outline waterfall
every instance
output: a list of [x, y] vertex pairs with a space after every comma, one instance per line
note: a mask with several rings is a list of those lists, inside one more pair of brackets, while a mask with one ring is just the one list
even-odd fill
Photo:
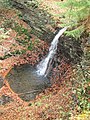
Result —
[[58, 41], [59, 37], [67, 30], [67, 27], [65, 27], [60, 30], [59, 31], [56, 35], [51, 43], [51, 45], [49, 49], [49, 52], [46, 58], [41, 61], [37, 66], [37, 71], [36, 71], [38, 75], [45, 76], [47, 75], [47, 72], [48, 66], [50, 62], [50, 60], [51, 62], [53, 58], [56, 53]]

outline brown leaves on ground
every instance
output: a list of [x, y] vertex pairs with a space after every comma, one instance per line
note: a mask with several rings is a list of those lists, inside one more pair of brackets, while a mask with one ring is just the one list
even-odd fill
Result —
[[[63, 116], [63, 113], [60, 112], [63, 110], [63, 112], [68, 109], [67, 105], [70, 103], [71, 99], [71, 97], [68, 98], [66, 95], [68, 90], [68, 94], [72, 93], [71, 92], [71, 85], [70, 87], [66, 87], [66, 83], [63, 83], [65, 84], [59, 86], [54, 84], [52, 87], [46, 90], [38, 96], [35, 98], [37, 99], [30, 102], [25, 102], [18, 97], [18, 94], [14, 93], [10, 88], [9, 84], [4, 80], [4, 85], [0, 90], [0, 97], [4, 96], [9, 97], [13, 100], [7, 103], [8, 104], [2, 105], [0, 107], [0, 120], [13, 120], [13, 119], [17, 120], [21, 119], [34, 120], [54, 120]], [[1, 46], [3, 46], [8, 51], [4, 51], [2, 48], [0, 52], [1, 56], [1, 57], [7, 54], [7, 53], [11, 53], [16, 50], [21, 50], [26, 49], [26, 51], [24, 54], [16, 55], [3, 59], [0, 60], [0, 74], [5, 78], [6, 75], [14, 65], [18, 65], [22, 64], [29, 63], [33, 65], [37, 64], [47, 53], [48, 49], [48, 45], [45, 42], [38, 39], [33, 35], [30, 35], [33, 37], [30, 39], [32, 42], [33, 45], [34, 43], [34, 48], [30, 51], [31, 50], [27, 50], [27, 46], [23, 46], [19, 44], [16, 40], [17, 38], [23, 40], [23, 39], [25, 36], [25, 34], [18, 35], [18, 33], [11, 27], [15, 25], [12, 22], [8, 24], [5, 23], [10, 21], [7, 20], [11, 19], [17, 23], [30, 31], [30, 29], [26, 23], [19, 19], [15, 11], [14, 10], [10, 10], [2, 9], [0, 12], [1, 17], [0, 18], [0, 25], [3, 29], [2, 33], [6, 35], [8, 36], [1, 41]], [[10, 26], [5, 26], [5, 24], [8, 25], [12, 25]], [[8, 31], [8, 33], [6, 34], [5, 33]], [[12, 15], [12, 19], [11, 17]]]
[[[0, 97], [4, 96], [8, 97], [7, 96], [11, 98], [12, 100], [4, 105], [1, 105], [0, 108], [0, 120], [59, 120], [62, 118], [65, 120], [66, 120], [72, 115], [71, 113], [75, 108], [77, 103], [73, 104], [72, 103], [72, 97], [74, 93], [72, 93], [72, 88], [73, 84], [71, 80], [70, 79], [72, 74], [73, 74], [71, 66], [68, 64], [63, 60], [62, 60], [60, 65], [56, 68], [53, 69], [52, 73], [51, 82], [52, 80], [55, 84], [52, 85], [52, 87], [47, 89], [38, 95], [35, 100], [29, 101], [31, 102], [26, 102], [22, 100], [18, 97], [18, 94], [14, 93], [10, 88], [9, 84], [4, 80], [4, 84], [2, 88], [0, 90]], [[30, 29], [29, 27], [26, 23], [19, 19], [16, 12], [13, 10], [9, 10], [4, 9], [0, 10], [0, 26], [5, 30], [1, 32], [5, 34], [8, 30], [7, 36], [9, 36], [2, 40], [4, 41], [0, 41], [0, 45], [6, 49], [9, 50], [5, 52], [3, 49], [0, 49], [0, 57], [4, 56], [7, 53], [12, 54], [12, 52], [17, 50], [21, 51], [22, 50], [26, 50], [25, 53], [12, 55], [7, 58], [3, 59], [0, 60], [0, 75], [1, 75], [5, 78], [6, 75], [14, 65], [19, 65], [27, 63], [34, 65], [36, 65], [47, 53], [49, 46], [45, 42], [38, 39], [33, 35], [32, 34], [29, 42], [26, 38], [26, 42], [28, 43], [24, 46], [17, 41], [19, 38], [19, 40], [23, 40], [26, 36], [25, 34], [17, 34], [19, 33], [14, 30], [16, 29], [12, 29], [12, 25], [14, 27], [15, 27], [13, 23], [7, 25], [11, 25], [11, 26], [5, 27], [6, 21], [9, 22], [9, 19], [12, 19], [16, 23], [24, 28], [28, 30], [30, 33]], [[30, 41], [34, 45], [31, 51], [30, 49], [28, 45], [27, 45]], [[74, 113], [75, 114], [76, 110]]]

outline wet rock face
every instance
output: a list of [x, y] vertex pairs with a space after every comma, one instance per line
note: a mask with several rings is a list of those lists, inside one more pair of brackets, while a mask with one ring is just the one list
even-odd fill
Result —
[[31, 28], [32, 28], [31, 33], [35, 35], [40, 38], [40, 39], [45, 40], [51, 41], [52, 40], [54, 36], [52, 30], [53, 32], [54, 21], [51, 17], [51, 15], [46, 11], [40, 8], [39, 3], [35, 0], [11, 0], [11, 2], [12, 6], [19, 10], [20, 10], [22, 15], [21, 15], [23, 20], [28, 23]]
[[64, 58], [67, 63], [72, 64], [76, 64], [81, 62], [82, 61], [82, 57], [84, 53], [83, 52], [82, 45], [81, 44], [81, 40], [76, 40], [75, 38], [64, 36], [62, 36], [59, 40], [57, 52], [57, 56], [56, 63], [60, 64], [60, 61]]

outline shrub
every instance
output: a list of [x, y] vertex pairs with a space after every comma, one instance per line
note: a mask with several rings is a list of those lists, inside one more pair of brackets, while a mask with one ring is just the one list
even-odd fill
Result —
[[[61, 26], [70, 26], [70, 30], [66, 32], [66, 34], [77, 38], [81, 36], [82, 33], [86, 31], [88, 32], [89, 31], [90, 33], [90, 24], [89, 22], [90, 18], [90, 0], [67, 0], [63, 3], [59, 3], [60, 7], [64, 8], [65, 10], [64, 14], [63, 12], [62, 15], [64, 17], [61, 17], [61, 22], [62, 22]], [[89, 28], [88, 27], [87, 23], [88, 24], [89, 24]]]

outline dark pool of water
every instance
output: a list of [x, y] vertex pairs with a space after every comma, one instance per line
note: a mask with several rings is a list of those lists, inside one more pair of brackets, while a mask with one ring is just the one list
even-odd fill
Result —
[[12, 69], [11, 70], [6, 77], [6, 79], [8, 82], [12, 90], [16, 93], [18, 93], [19, 97], [22, 97], [20, 98], [26, 101], [34, 99], [36, 96], [38, 94], [48, 87], [52, 86], [51, 85], [50, 82], [46, 77], [40, 76], [37, 75], [35, 68], [34, 68], [30, 65], [28, 64], [24, 64], [26, 65], [16, 66]]

